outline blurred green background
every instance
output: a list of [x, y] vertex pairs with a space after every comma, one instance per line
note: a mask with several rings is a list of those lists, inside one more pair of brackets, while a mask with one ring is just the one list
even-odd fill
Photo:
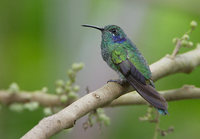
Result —
[[[175, 37], [181, 37], [183, 33], [189, 29], [189, 24], [192, 20], [196, 20], [200, 24], [200, 0], [108, 0], [43, 0], [20, 0], [16, 1], [6, 0], [0, 0], [0, 89], [6, 89], [13, 82], [17, 82], [22, 90], [27, 90], [31, 91], [40, 89], [46, 85], [51, 93], [54, 91], [56, 79], [66, 79], [66, 70], [70, 67], [73, 62], [84, 62], [86, 66], [78, 76], [78, 84], [82, 86], [82, 93], [87, 85], [92, 91], [98, 88], [105, 84], [107, 80], [117, 77], [115, 73], [110, 69], [102, 59], [100, 53], [100, 32], [90, 29], [82, 28], [80, 24], [91, 24], [101, 26], [111, 24], [115, 24], [121, 26], [138, 47], [150, 64], [156, 61], [168, 53], [172, 53], [174, 47], [171, 40]], [[70, 133], [62, 132], [52, 138], [87, 139], [129, 139], [136, 138], [147, 139], [152, 138], [154, 131], [154, 124], [139, 121], [137, 117], [145, 115], [147, 106], [126, 106], [128, 107], [109, 108], [107, 113], [111, 118], [111, 125], [100, 130], [97, 125], [85, 132], [82, 127], [85, 117], [78, 121], [74, 128]], [[165, 139], [189, 139], [187, 138], [195, 139], [200, 138], [200, 113], [199, 109], [200, 105], [200, 100], [183, 100], [185, 101], [169, 102], [169, 115], [161, 117], [161, 128], [175, 127], [175, 131], [171, 134], [165, 137]], [[43, 116], [42, 109], [33, 112], [25, 111], [21, 113], [12, 112], [8, 108], [4, 107], [0, 110], [0, 138], [8, 139], [19, 138], [34, 126]], [[156, 82], [156, 86], [158, 90], [164, 90], [178, 88], [185, 84], [191, 84], [200, 87], [200, 66], [189, 75], [183, 74], [177, 74], [162, 79]], [[191, 38], [195, 43], [200, 42], [200, 27], [196, 27], [198, 28], [192, 33]], [[189, 50], [187, 48], [183, 48], [181, 52]]]

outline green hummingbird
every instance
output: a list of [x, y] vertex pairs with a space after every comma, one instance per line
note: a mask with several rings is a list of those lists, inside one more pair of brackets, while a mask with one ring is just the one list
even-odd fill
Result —
[[165, 99], [155, 90], [155, 87], [151, 78], [152, 77], [150, 69], [145, 59], [141, 53], [140, 53], [135, 44], [131, 42], [131, 41], [120, 27], [115, 25], [108, 25], [103, 28], [91, 25], [83, 25], [81, 26], [93, 28], [100, 30], [102, 34], [101, 49], [101, 53], [104, 61], [114, 70], [119, 74], [120, 79], [118, 80], [110, 80], [107, 82], [116, 82], [122, 85], [127, 82], [148, 102], [154, 107], [158, 109], [158, 111], [162, 114], [167, 114], [167, 103]]

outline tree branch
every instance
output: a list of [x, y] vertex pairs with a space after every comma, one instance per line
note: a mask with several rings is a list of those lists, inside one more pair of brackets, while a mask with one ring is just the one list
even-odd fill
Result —
[[158, 61], [149, 66], [152, 72], [152, 79], [155, 81], [159, 79], [168, 75], [181, 72], [185, 73], [189, 73], [192, 72], [193, 69], [199, 65], [200, 65], [200, 44], [198, 44], [196, 49], [193, 50], [183, 54], [177, 55], [174, 59], [169, 55], [167, 55]]
[[[123, 94], [122, 92], [126, 92], [126, 88], [119, 85], [120, 84], [112, 83], [108, 83], [101, 88], [84, 96], [73, 103], [59, 112], [43, 119], [33, 128], [22, 137], [24, 139], [36, 138], [39, 139], [48, 138], [60, 131], [64, 129], [72, 127], [76, 120], [83, 116], [89, 112], [99, 107], [101, 107], [108, 104]], [[200, 65], [200, 47], [197, 47], [196, 49], [181, 55], [177, 55], [174, 59], [172, 59], [167, 56], [150, 66], [153, 76], [153, 80], [157, 80], [170, 74], [173, 74], [179, 72], [183, 72], [188, 73], [192, 71], [196, 66]]]
[[23, 103], [32, 102], [30, 101], [38, 102], [40, 105], [45, 106], [58, 106], [63, 104], [61, 102], [59, 96], [47, 93], [44, 93], [40, 91], [28, 92], [23, 91], [19, 93], [10, 93], [9, 91], [5, 90], [0, 90], [0, 102], [7, 105], [14, 103]]
[[[170, 90], [163, 91], [159, 91], [160, 94], [168, 101], [172, 101], [188, 99], [199, 99], [200, 97], [200, 88], [198, 88], [192, 85], [184, 85], [182, 88]], [[129, 93], [122, 96], [112, 102], [109, 106], [114, 106], [131, 105], [139, 105], [148, 104], [139, 94], [134, 91], [134, 92]]]

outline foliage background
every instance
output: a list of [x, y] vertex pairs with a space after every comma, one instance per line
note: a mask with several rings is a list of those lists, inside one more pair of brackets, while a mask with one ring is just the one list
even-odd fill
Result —
[[[116, 24], [122, 27], [128, 35], [136, 44], [148, 61], [148, 63], [152, 63], [168, 53], [171, 53], [174, 47], [171, 41], [173, 37], [180, 37], [189, 27], [190, 20], [196, 20], [200, 25], [200, 0], [194, 0], [122, 0], [55, 0], [28, 0], [30, 1], [22, 0], [14, 1], [8, 0], [0, 0], [0, 89], [6, 89], [13, 82], [17, 82], [23, 90], [37, 90], [45, 86], [48, 86], [50, 92], [54, 92], [54, 82], [59, 78], [66, 79], [66, 70], [74, 62], [83, 62], [87, 65], [80, 73], [78, 77], [78, 83], [82, 88], [81, 95], [84, 95], [84, 88], [89, 85], [90, 90], [94, 90], [105, 84], [107, 80], [118, 77], [108, 67], [103, 61], [100, 54], [100, 32], [90, 29], [82, 28], [80, 25], [84, 23], [102, 26], [109, 24]], [[106, 139], [137, 138], [150, 139], [153, 135], [155, 125], [139, 121], [138, 117], [144, 115], [146, 111], [146, 106], [126, 106], [128, 107], [110, 108], [106, 110], [111, 119], [111, 125], [100, 130], [97, 125], [85, 132], [82, 127], [85, 117], [78, 121], [71, 133], [62, 132], [52, 138], [66, 138], [75, 139], [81, 138], [94, 139]], [[172, 125], [175, 127], [175, 132], [165, 137], [165, 139], [188, 138], [199, 138], [200, 122], [200, 100], [183, 100], [185, 101], [169, 102], [169, 115], [161, 118], [161, 127], [166, 128]], [[21, 113], [12, 112], [4, 105], [0, 112], [0, 137], [8, 139], [19, 138], [35, 125], [43, 116], [42, 109], [33, 112], [25, 111]], [[199, 87], [200, 80], [199, 76], [200, 68], [198, 67], [190, 75], [180, 74], [167, 77], [156, 82], [156, 86], [158, 90], [178, 88], [185, 84], [192, 84]], [[196, 44], [199, 40], [200, 26], [191, 34], [191, 38]], [[186, 47], [181, 51], [187, 51]]]

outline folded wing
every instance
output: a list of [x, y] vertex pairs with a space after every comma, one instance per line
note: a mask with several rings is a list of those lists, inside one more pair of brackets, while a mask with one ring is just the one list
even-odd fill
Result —
[[167, 103], [165, 99], [149, 84], [146, 83], [146, 79], [145, 78], [128, 59], [125, 60], [118, 64], [118, 66], [120, 71], [124, 76], [127, 80], [131, 86], [133, 86], [140, 95], [153, 106], [159, 110], [164, 114], [168, 113], [167, 112]]

